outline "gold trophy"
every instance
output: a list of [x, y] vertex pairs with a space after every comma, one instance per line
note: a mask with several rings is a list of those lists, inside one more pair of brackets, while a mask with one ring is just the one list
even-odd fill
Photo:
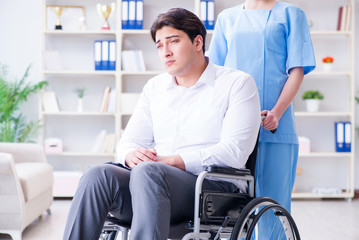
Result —
[[62, 30], [62, 26], [60, 22], [60, 17], [63, 11], [63, 7], [58, 7], [60, 6], [56, 7], [53, 8], [55, 13], [57, 16], [57, 22], [56, 20], [55, 30]]
[[104, 30], [110, 30], [110, 25], [109, 27], [108, 19], [111, 15], [115, 8], [115, 3], [111, 3], [111, 5], [110, 6], [99, 4], [97, 4], [97, 10], [101, 17], [102, 16], [105, 20], [105, 22], [101, 29]]

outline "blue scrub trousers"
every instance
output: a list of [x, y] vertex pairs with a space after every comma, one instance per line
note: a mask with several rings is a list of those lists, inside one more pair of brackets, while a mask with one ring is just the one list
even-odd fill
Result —
[[272, 198], [278, 202], [290, 212], [291, 208], [291, 196], [296, 174], [296, 169], [298, 157], [298, 151], [299, 145], [297, 144], [275, 143], [259, 142], [256, 166], [255, 172], [256, 190], [256, 197], [265, 196]]
[[[296, 169], [298, 157], [298, 150], [299, 146], [298, 144], [272, 143], [260, 142], [258, 148], [257, 160], [256, 164], [255, 175], [256, 187], [255, 191], [257, 197], [265, 196], [270, 197], [277, 201], [280, 205], [286, 208], [290, 213], [291, 207], [291, 196], [296, 174]], [[266, 228], [271, 225], [274, 226], [275, 217], [271, 219], [263, 219], [259, 224], [259, 228]], [[272, 239], [277, 239], [275, 235], [279, 235], [278, 230], [273, 232], [271, 238], [267, 236], [262, 236], [260, 229], [259, 231], [259, 239]]]

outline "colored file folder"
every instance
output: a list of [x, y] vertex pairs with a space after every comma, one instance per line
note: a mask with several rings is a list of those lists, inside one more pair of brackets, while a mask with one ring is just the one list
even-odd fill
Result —
[[344, 152], [351, 152], [352, 133], [352, 129], [351, 124], [350, 122], [345, 122], [344, 125]]
[[116, 42], [115, 40], [111, 40], [110, 42], [109, 40], [109, 69], [107, 70], [112, 70], [112, 71], [116, 70]]
[[95, 41], [94, 44], [94, 58], [95, 66], [95, 70], [102, 70], [102, 66], [101, 62], [102, 58], [101, 54], [102, 48], [102, 41]]
[[135, 15], [136, 21], [136, 29], [143, 29], [143, 0], [136, 0], [136, 17]]
[[215, 18], [215, 5], [214, 0], [207, 0], [207, 24], [206, 29], [211, 30], [215, 29], [214, 28]]
[[129, 8], [129, 0], [122, 0], [122, 7], [121, 5], [122, 9], [122, 29], [128, 29], [128, 24]]
[[215, 17], [215, 5], [214, 0], [201, 0], [200, 3], [200, 18], [207, 30], [212, 30], [214, 29]]
[[336, 122], [335, 125], [335, 139], [336, 151], [339, 152], [351, 152], [352, 131], [351, 126], [351, 122]]
[[109, 70], [109, 41], [105, 40], [103, 40], [102, 43], [102, 54], [101, 52], [102, 58], [102, 69], [100, 70]]
[[128, 29], [136, 29], [136, 1], [134, 0], [129, 0], [129, 7], [128, 24]]

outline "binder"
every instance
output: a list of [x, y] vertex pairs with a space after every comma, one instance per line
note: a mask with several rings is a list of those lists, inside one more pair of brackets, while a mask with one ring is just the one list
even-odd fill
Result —
[[352, 137], [351, 135], [352, 131], [351, 122], [345, 122], [344, 125], [344, 152], [351, 152], [351, 145]]
[[336, 147], [336, 152], [344, 152], [344, 123], [342, 122], [335, 122], [335, 129]]
[[206, 28], [207, 24], [207, 1], [205, 0], [201, 0], [200, 3], [200, 19]]
[[102, 67], [101, 70], [109, 70], [109, 41], [107, 40], [103, 40], [102, 43], [102, 47], [101, 50], [102, 48], [101, 56], [102, 54], [101, 63]]
[[215, 29], [214, 28], [215, 18], [215, 5], [214, 0], [207, 0], [207, 24], [206, 29], [211, 30]]
[[135, 23], [136, 21], [136, 1], [134, 0], [129, 0], [129, 5], [128, 22], [128, 29], [135, 29], [136, 27]]
[[122, 19], [121, 17], [122, 21], [122, 29], [128, 29], [128, 23], [129, 7], [129, 0], [122, 0]]
[[94, 58], [95, 66], [95, 70], [102, 70], [101, 59], [102, 61], [101, 51], [102, 53], [102, 41], [96, 40], [94, 43]]
[[113, 71], [116, 70], [116, 42], [115, 40], [111, 40], [110, 42], [109, 40], [109, 70]]
[[144, 4], [143, 0], [136, 0], [136, 19], [135, 28], [138, 29], [143, 29], [143, 4]]

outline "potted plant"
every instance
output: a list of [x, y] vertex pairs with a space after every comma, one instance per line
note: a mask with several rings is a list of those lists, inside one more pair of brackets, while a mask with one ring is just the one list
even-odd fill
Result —
[[77, 95], [78, 99], [78, 103], [77, 112], [82, 112], [83, 110], [83, 97], [85, 96], [86, 88], [84, 87], [80, 88], [77, 88], [74, 90]]
[[316, 90], [307, 90], [309, 91], [305, 91], [302, 96], [302, 99], [306, 101], [306, 105], [308, 113], [309, 112], [317, 112], [319, 109], [320, 102], [323, 98], [324, 100], [324, 96], [320, 91]]
[[37, 92], [44, 87], [48, 83], [45, 81], [40, 81], [39, 83], [32, 85], [25, 82], [28, 76], [28, 73], [30, 66], [26, 69], [25, 73], [20, 80], [12, 80], [8, 79], [7, 67], [0, 63], [0, 142], [35, 142], [33, 139], [38, 132], [40, 126], [39, 121], [26, 121], [26, 120], [19, 110], [21, 103], [25, 102], [29, 96]]
[[329, 56], [326, 56], [328, 57], [324, 57], [322, 60], [323, 64], [323, 69], [326, 73], [327, 72], [331, 71], [334, 60], [334, 58]]

